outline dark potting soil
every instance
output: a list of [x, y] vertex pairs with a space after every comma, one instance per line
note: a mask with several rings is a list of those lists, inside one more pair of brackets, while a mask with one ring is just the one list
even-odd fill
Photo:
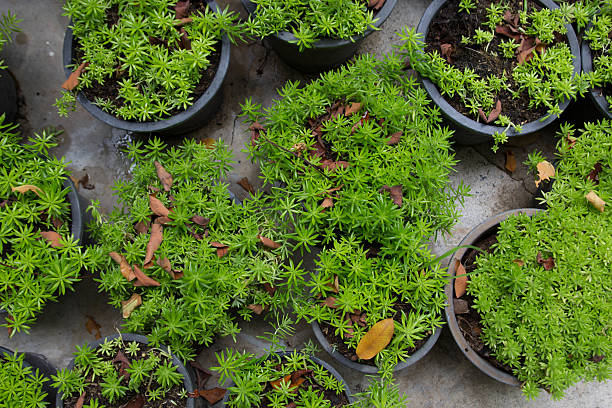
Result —
[[[480, 317], [476, 310], [472, 308], [475, 299], [467, 293], [460, 298], [468, 302], [468, 314], [455, 314], [458, 325], [463, 336], [470, 346], [476, 353], [495, 367], [512, 375], [514, 375], [510, 367], [500, 362], [491, 355], [492, 351], [483, 341], [480, 336], [482, 332], [482, 326]], [[497, 230], [493, 231], [473, 244], [473, 245], [488, 253], [492, 252], [492, 247], [497, 241]], [[462, 262], [467, 273], [474, 271], [477, 267], [475, 262], [479, 251], [469, 249], [463, 257]]]
[[[89, 374], [85, 380], [86, 386], [84, 390], [86, 395], [84, 401], [85, 405], [93, 398], [97, 398], [99, 403], [103, 404], [106, 408], [123, 408], [129, 402], [140, 394], [145, 397], [147, 383], [142, 385], [138, 392], [128, 391], [126, 396], [120, 399], [113, 404], [109, 403], [107, 399], [102, 394], [102, 389], [99, 383], [93, 380], [92, 374]], [[180, 397], [180, 393], [183, 389], [185, 385], [181, 384], [171, 388], [166, 394], [164, 400], [152, 401], [147, 401], [142, 405], [137, 405], [143, 408], [185, 408], [187, 404], [187, 400]], [[129, 356], [123, 351], [129, 361], [136, 359], [145, 358], [149, 355], [154, 354], [161, 357], [160, 350], [143, 344], [139, 344], [140, 351], [137, 356], [133, 357]], [[64, 408], [74, 408], [79, 398], [79, 394], [64, 400]], [[102, 361], [114, 361], [115, 355], [110, 356], [102, 356]], [[129, 379], [124, 376], [122, 378], [121, 385], [128, 387]], [[118, 361], [113, 363], [118, 372], [121, 368], [121, 362]], [[158, 384], [154, 381], [151, 386], [154, 390]]]
[[[93, 102], [96, 97], [108, 100], [117, 108], [121, 108], [123, 104], [122, 100], [118, 97], [119, 83], [124, 74], [116, 70], [112, 77], [105, 80], [104, 84], [94, 83], [91, 88], [86, 88], [81, 91], [89, 101]], [[212, 82], [218, 69], [221, 55], [221, 40], [214, 45], [214, 50], [208, 57], [210, 64], [208, 68], [203, 72], [199, 82], [191, 95], [194, 101], [204, 94]], [[108, 10], [106, 20], [107, 24], [110, 28], [117, 23], [120, 18], [118, 11], [118, 6], [114, 5]], [[202, 0], [192, 0], [188, 14], [191, 15], [199, 11], [204, 14], [208, 6], [206, 2]], [[78, 65], [82, 62], [84, 54], [80, 44], [77, 39], [73, 36], [73, 44], [74, 54], [73, 63]], [[169, 115], [163, 117], [166, 119], [183, 111], [183, 109], [177, 108], [169, 111]], [[174, 51], [175, 47], [167, 47], [170, 52]], [[150, 38], [150, 42], [157, 39]], [[132, 122], [139, 122], [136, 120], [129, 120]], [[117, 119], [126, 120], [121, 118]]]
[[[331, 346], [342, 355], [350, 360], [358, 363], [372, 366], [376, 366], [375, 361], [375, 357], [367, 360], [362, 360], [357, 357], [354, 349], [349, 348], [345, 342], [340, 336], [336, 335], [334, 327], [325, 322], [321, 322], [320, 327], [323, 334]], [[401, 322], [402, 313], [408, 314], [412, 308], [409, 304], [403, 303], [397, 303], [392, 307], [396, 310], [393, 319], [398, 322]], [[415, 347], [411, 348], [407, 350], [408, 354], [412, 355], [426, 343], [432, 333], [428, 333], [424, 338], [415, 341]], [[360, 314], [362, 315], [366, 313], [365, 312]]]
[[[467, 67], [483, 78], [493, 75], [500, 78], [505, 71], [507, 80], [511, 89], [518, 89], [511, 74], [518, 63], [516, 58], [512, 59], [492, 54], [490, 50], [497, 50], [502, 39], [507, 40], [503, 35], [496, 33], [486, 52], [486, 45], [471, 44], [467, 45], [461, 44], [462, 36], [473, 36], [476, 28], [483, 29], [482, 23], [486, 21], [487, 9], [493, 1], [489, 0], [481, 0], [477, 2], [477, 8], [473, 10], [469, 14], [459, 11], [459, 0], [448, 0], [431, 22], [427, 36], [425, 51], [430, 52], [436, 51], [440, 54], [441, 44], [451, 44], [454, 50], [451, 55], [451, 65], [462, 71]], [[529, 103], [530, 99], [526, 91], [521, 92], [515, 100], [508, 91], [502, 91], [497, 96], [501, 103], [502, 109], [501, 114], [506, 115], [514, 124], [523, 124], [538, 120], [547, 114], [546, 107], [530, 108]], [[458, 112], [475, 120], [483, 121], [472, 114], [465, 106], [464, 101], [460, 96], [456, 95], [451, 98], [447, 96], [444, 97]], [[523, 0], [507, 0], [511, 13], [516, 14], [525, 7]], [[528, 1], [529, 10], [542, 8], [539, 4], [532, 1]], [[555, 43], [568, 40], [564, 37], [558, 36]]]

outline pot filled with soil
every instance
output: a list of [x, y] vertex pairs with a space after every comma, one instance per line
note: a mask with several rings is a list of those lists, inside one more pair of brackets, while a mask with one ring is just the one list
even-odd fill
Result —
[[421, 75], [425, 89], [455, 130], [455, 140], [463, 145], [494, 141], [494, 150], [510, 137], [518, 137], [538, 131], [555, 121], [572, 99], [576, 98], [578, 75], [581, 69], [579, 44], [570, 22], [559, 10], [557, 5], [550, 0], [499, 2], [495, 0], [482, 0], [469, 4], [455, 0], [436, 0], [431, 3], [418, 25], [417, 33], [408, 31], [402, 37], [406, 42], [399, 48], [408, 58], [412, 68]]
[[0, 99], [0, 116], [4, 115], [4, 123], [13, 122], [16, 116], [18, 107], [16, 82], [11, 73], [7, 70], [0, 69], [0, 95], [3, 95]]
[[[341, 65], [353, 56], [361, 43], [372, 33], [381, 27], [392, 11], [397, 0], [370, 1], [366, 3], [349, 0], [343, 3], [340, 10], [317, 10], [315, 14], [323, 15], [331, 19], [339, 18], [338, 24], [346, 31], [338, 32], [332, 32], [327, 38], [324, 33], [310, 32], [314, 37], [309, 39], [307, 44], [300, 44], [301, 38], [297, 38], [302, 23], [307, 30], [312, 29], [307, 21], [291, 21], [292, 16], [303, 13], [311, 8], [309, 2], [297, 6], [288, 6], [282, 11], [290, 13], [288, 18], [281, 22], [286, 25], [284, 30], [273, 29], [267, 27], [272, 21], [257, 22], [258, 19], [267, 20], [267, 14], [265, 10], [258, 10], [258, 5], [248, 0], [242, 0], [243, 5], [250, 15], [250, 19], [262, 27], [257, 29], [256, 35], [264, 38], [267, 43], [285, 63], [302, 72], [314, 73], [330, 69]], [[365, 24], [367, 17], [360, 19], [367, 13], [373, 13], [374, 21], [369, 25]], [[359, 28], [350, 20], [361, 20], [359, 25], [367, 28]], [[350, 14], [347, 10], [354, 11], [357, 15]], [[320, 7], [325, 7], [322, 1]], [[353, 30], [346, 30], [349, 26]], [[299, 10], [290, 10], [295, 7]]]
[[[126, 5], [121, 11], [114, 1], [92, 15], [83, 15], [79, 10], [79, 1], [74, 1], [64, 8], [72, 19], [64, 38], [63, 61], [67, 78], [62, 96], [55, 102], [60, 116], [66, 116], [70, 110], [74, 110], [77, 100], [93, 116], [113, 127], [139, 133], [182, 134], [199, 128], [220, 106], [222, 99], [222, 85], [228, 69], [230, 54], [230, 40], [223, 32], [234, 23], [235, 17], [232, 13], [221, 22], [217, 17], [220, 9], [214, 1], [194, 0], [186, 3], [180, 1], [172, 8], [161, 12], [149, 10], [153, 5], [142, 8]], [[140, 21], [141, 25], [133, 28], [133, 21]]]
[[57, 375], [58, 389], [56, 404], [58, 408], [69, 408], [95, 403], [108, 408], [131, 406], [171, 407], [196, 408], [196, 398], [191, 396], [195, 389], [191, 370], [187, 369], [179, 359], [170, 352], [170, 348], [153, 346], [145, 336], [130, 334], [121, 334], [106, 337], [89, 344], [76, 347], [75, 358], [66, 369], [60, 370]]
[[612, 28], [608, 18], [603, 18], [603, 15], [597, 15], [593, 17], [592, 22], [586, 29], [581, 46], [582, 69], [584, 73], [595, 73], [595, 77], [599, 78], [599, 85], [594, 87], [589, 91], [588, 96], [593, 102], [600, 114], [606, 118], [611, 119], [610, 104], [608, 101], [612, 101], [612, 80], [604, 73], [609, 71], [609, 47], [612, 46], [612, 40], [608, 37]]
[[[224, 395], [223, 406], [229, 408], [229, 401], [239, 401], [244, 405], [268, 407], [271, 401], [277, 401], [281, 398], [286, 407], [309, 406], [327, 403], [333, 408], [346, 406], [353, 402], [349, 387], [341, 376], [331, 365], [316, 357], [305, 354], [299, 351], [291, 351], [269, 352], [262, 356], [257, 358], [253, 355], [247, 354], [249, 359], [240, 363], [238, 369], [231, 369], [227, 374], [223, 374], [224, 364], [232, 360], [233, 355], [229, 350], [224, 357], [224, 352], [218, 358], [220, 367], [214, 367], [213, 370], [222, 371], [222, 380], [229, 378], [230, 382]], [[242, 392], [245, 378], [252, 378], [252, 374], [260, 374], [259, 378], [264, 380], [256, 387], [257, 391], [252, 396]], [[295, 391], [288, 394], [282, 390], [288, 387]]]
[[16, 353], [6, 348], [0, 346], [0, 387], [3, 391], [3, 395], [10, 401], [19, 401], [23, 402], [24, 406], [34, 406], [38, 403], [54, 404], [56, 399], [56, 389], [52, 386], [51, 377], [57, 371], [44, 355], [33, 353]]

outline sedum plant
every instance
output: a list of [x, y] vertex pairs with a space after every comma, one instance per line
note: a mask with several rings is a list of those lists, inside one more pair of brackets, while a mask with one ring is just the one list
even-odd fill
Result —
[[49, 149], [57, 145], [55, 141], [56, 132], [46, 130], [29, 138], [23, 144], [17, 130], [17, 125], [3, 124], [4, 118], [3, 114], [0, 118], [0, 308], [9, 314], [2, 326], [7, 327], [10, 335], [23, 331], [28, 332], [31, 325], [48, 302], [55, 301], [81, 279], [81, 270], [92, 265], [91, 251], [82, 249], [71, 231], [71, 206], [67, 197], [68, 189], [64, 185], [67, 175], [65, 161], [49, 155]]
[[601, 12], [591, 18], [591, 24], [585, 31], [583, 38], [587, 41], [592, 54], [593, 72], [590, 78], [592, 86], [601, 88], [609, 106], [612, 102], [612, 95], [609, 91], [612, 84], [612, 57], [609, 50], [612, 46], [612, 39], [609, 38], [609, 32], [612, 31], [612, 9], [609, 5], [603, 7]]
[[[306, 284], [310, 289], [311, 298], [295, 307], [297, 315], [309, 321], [317, 321], [333, 348], [348, 358], [360, 363], [377, 365], [384, 380], [392, 380], [394, 366], [408, 359], [443, 322], [441, 316], [445, 303], [444, 288], [447, 276], [424, 245], [407, 259], [370, 257], [366, 249], [354, 237], [343, 237], [336, 241], [333, 248], [323, 250], [319, 255], [316, 272]], [[359, 359], [358, 345], [375, 324], [386, 319], [393, 319], [395, 327], [389, 344], [372, 358], [365, 360]]]
[[[486, 13], [479, 15], [481, 25], [472, 32], [458, 30], [463, 39], [458, 44], [440, 43], [440, 50], [433, 50], [431, 45], [426, 45], [422, 34], [405, 27], [400, 34], [402, 42], [398, 47], [400, 53], [409, 59], [412, 68], [435, 84], [444, 98], [460, 106], [456, 109], [473, 120], [491, 123], [504, 128], [503, 132], [497, 132], [493, 135], [494, 151], [507, 140], [507, 131], [511, 129], [520, 133], [525, 122], [514, 118], [513, 108], [499, 102], [501, 97], [514, 104], [524, 100], [530, 110], [541, 112], [544, 118], [562, 113], [558, 105], [567, 99], [574, 99], [588, 90], [590, 79], [586, 75], [574, 75], [573, 57], [568, 43], [559, 40], [567, 33], [566, 24], [576, 21], [582, 10], [575, 12], [576, 6], [567, 4], [557, 9], [528, 9], [526, 5], [518, 10], [512, 9], [510, 4], [494, 1], [480, 0], [486, 7]], [[477, 66], [460, 69], [454, 63], [455, 55], [466, 54], [486, 59]], [[457, 7], [452, 1], [448, 7], [456, 7], [458, 15], [471, 13], [470, 3], [475, 7], [477, 3], [461, 1]], [[511, 70], [502, 69], [493, 66], [499, 63], [511, 66]]]
[[600, 381], [610, 378], [611, 366], [609, 357], [612, 347], [609, 323], [612, 319], [611, 276], [612, 219], [608, 208], [598, 208], [589, 198], [591, 192], [609, 203], [612, 198], [610, 175], [612, 164], [612, 127], [609, 120], [584, 125], [586, 129], [576, 138], [572, 126], [563, 126], [559, 146], [560, 159], [551, 192], [544, 194], [548, 209], [531, 217], [523, 215], [514, 216], [501, 223], [492, 253], [480, 255], [477, 259], [477, 268], [471, 277], [468, 293], [474, 297], [474, 307], [481, 317], [483, 341], [492, 349], [494, 357], [509, 367], [523, 384], [523, 392], [530, 398], [537, 396], [540, 388], [547, 390], [556, 399], [561, 398], [568, 387], [579, 381], [596, 379]]
[[265, 201], [259, 194], [240, 204], [231, 199], [226, 185], [222, 182], [231, 166], [231, 153], [220, 141], [210, 148], [194, 140], [188, 140], [181, 146], [169, 148], [155, 137], [145, 144], [136, 142], [128, 148], [128, 155], [133, 161], [132, 177], [130, 181], [117, 180], [114, 187], [120, 206], [107, 216], [101, 214], [95, 201], [92, 209], [96, 222], [93, 233], [98, 242], [97, 250], [101, 257], [98, 267], [99, 273], [99, 290], [109, 294], [112, 306], [122, 307], [126, 331], [146, 334], [150, 342], [157, 346], [168, 343], [178, 356], [188, 361], [196, 356], [195, 346], [210, 345], [216, 336], [235, 336], [240, 330], [236, 322], [238, 316], [248, 321], [255, 314], [287, 304], [287, 293], [275, 288], [275, 281], [285, 274], [281, 261], [289, 255], [284, 236], [268, 213]]
[[220, 372], [220, 383], [230, 380], [234, 383], [228, 389], [229, 397], [225, 405], [231, 408], [239, 408], [264, 407], [279, 408], [288, 406], [310, 408], [331, 408], [347, 406], [349, 402], [345, 392], [345, 384], [339, 380], [326, 369], [311, 359], [308, 354], [297, 351], [279, 353], [267, 352], [262, 357], [257, 357], [251, 353], [235, 351], [230, 349], [216, 353], [218, 367], [212, 367], [213, 371]]
[[184, 406], [189, 396], [184, 387], [184, 379], [174, 363], [169, 349], [156, 348], [136, 341], [124, 341], [121, 336], [114, 338], [106, 338], [98, 347], [92, 347], [86, 344], [76, 347], [73, 367], [60, 370], [52, 378], [66, 407], [82, 406], [91, 408], [137, 406]]
[[357, 401], [349, 406], [352, 408], [404, 408], [408, 406], [408, 400], [406, 396], [400, 393], [399, 386], [392, 382], [381, 380], [371, 379], [368, 387], [365, 391], [355, 395]]
[[153, 121], [166, 118], [191, 106], [204, 89], [199, 89], [205, 73], [210, 68], [220, 46], [219, 42], [223, 34], [228, 34], [232, 40], [241, 32], [235, 24], [236, 14], [227, 10], [214, 13], [204, 0], [185, 1], [169, 0], [136, 1], [128, 0], [108, 0], [100, 1], [78, 0], [65, 0], [64, 14], [72, 19], [75, 51], [74, 69], [80, 73], [78, 84], [74, 91], [66, 90], [55, 104], [61, 117], [66, 116], [75, 106], [75, 90], [83, 92], [96, 105], [109, 114], [128, 121]]
[[461, 204], [468, 190], [461, 182], [456, 188], [449, 187], [448, 178], [456, 161], [450, 147], [450, 130], [437, 126], [440, 119], [438, 111], [430, 107], [424, 90], [403, 75], [403, 62], [396, 54], [389, 54], [383, 62], [368, 55], [359, 56], [352, 65], [322, 74], [321, 78], [301, 88], [297, 82], [288, 81], [279, 92], [280, 99], [264, 110], [248, 99], [242, 106], [244, 116], [251, 122], [252, 136], [248, 151], [249, 157], [259, 162], [264, 183], [271, 187], [270, 197], [279, 215], [279, 223], [288, 223], [294, 227], [295, 248], [303, 252], [315, 245], [330, 246], [341, 235], [351, 235], [383, 256], [408, 258], [421, 247], [423, 241], [438, 232], [449, 230], [459, 216], [454, 202]]
[[[20, 31], [18, 25], [21, 20], [17, 19], [15, 15], [10, 12], [10, 10], [5, 14], [0, 14], [0, 52], [1, 52], [5, 44], [11, 41], [11, 35], [16, 32]], [[4, 62], [0, 58], [0, 70], [5, 69]]]
[[13, 354], [0, 351], [0, 397], [1, 405], [5, 407], [18, 407], [12, 403], [24, 408], [43, 408], [48, 406], [45, 400], [47, 395], [43, 390], [43, 386], [48, 380], [36, 369], [24, 362], [25, 354], [16, 352]]

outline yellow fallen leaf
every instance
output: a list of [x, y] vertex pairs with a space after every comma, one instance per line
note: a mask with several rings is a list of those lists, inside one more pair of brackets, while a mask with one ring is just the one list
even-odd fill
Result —
[[467, 287], [469, 283], [467, 276], [465, 274], [467, 273], [465, 269], [460, 260], [456, 260], [456, 268], [454, 284], [455, 292], [455, 297], [458, 298], [462, 297], [465, 293]]
[[590, 191], [586, 196], [586, 198], [592, 206], [601, 212], [604, 212], [606, 202], [597, 195], [594, 191]]
[[142, 299], [140, 295], [136, 293], [133, 293], [131, 297], [126, 301], [121, 301], [122, 309], [124, 318], [128, 318], [135, 309], [137, 307], [142, 304]]
[[23, 185], [21, 186], [15, 187], [11, 187], [12, 192], [18, 192], [22, 194], [24, 194], [27, 192], [31, 191], [35, 192], [40, 198], [40, 194], [43, 192], [39, 187], [32, 185]]
[[538, 178], [535, 182], [537, 188], [541, 182], [545, 180], [550, 180], [550, 178], [555, 176], [555, 169], [553, 165], [547, 161], [543, 161], [537, 164]]
[[363, 360], [367, 360], [373, 358], [389, 344], [393, 336], [395, 327], [393, 318], [389, 318], [380, 321], [373, 325], [367, 333], [366, 333], [357, 346], [356, 353], [359, 358]]

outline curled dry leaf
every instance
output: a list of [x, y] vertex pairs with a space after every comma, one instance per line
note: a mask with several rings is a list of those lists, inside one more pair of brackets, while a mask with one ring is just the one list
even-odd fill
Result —
[[326, 306], [330, 308], [334, 309], [338, 308], [338, 305], [336, 305], [336, 298], [332, 296], [328, 296], [324, 301], [324, 303], [322, 303], [322, 306]]
[[536, 257], [536, 259], [537, 263], [543, 266], [545, 270], [550, 270], [554, 268], [555, 264], [554, 258], [550, 257], [544, 259], [541, 252], [539, 250]]
[[591, 181], [596, 185], [600, 184], [599, 183], [599, 175], [602, 171], [603, 170], [601, 162], [597, 162], [594, 166], [593, 170], [587, 175], [587, 179]]
[[180, 47], [186, 50], [191, 50], [191, 41], [188, 36], [188, 34], [184, 27], [180, 27]]
[[179, 0], [174, 7], [175, 13], [176, 18], [179, 19], [187, 17], [190, 6], [190, 0]]
[[89, 64], [88, 62], [84, 62], [79, 65], [79, 66], [75, 71], [71, 73], [64, 83], [63, 83], [61, 87], [69, 91], [73, 90], [79, 83], [79, 78], [82, 73], [84, 70]]
[[513, 173], [516, 169], [516, 159], [512, 151], [510, 150], [506, 150], [505, 153], [505, 169], [511, 173]]
[[169, 211], [163, 203], [153, 195], [149, 195], [149, 202], [151, 211], [155, 214], [161, 217], [168, 217], [169, 215]]
[[250, 183], [247, 177], [244, 177], [238, 181], [238, 183], [243, 189], [251, 194], [253, 194], [255, 193], [254, 189]]
[[392, 145], [396, 145], [400, 142], [403, 132], [399, 131], [390, 135], [390, 139], [387, 141], [387, 145], [392, 146]]
[[469, 283], [465, 268], [460, 260], [456, 260], [455, 275], [454, 283], [455, 295], [456, 298], [460, 298], [466, 293], [466, 289]]
[[385, 191], [389, 192], [392, 199], [395, 204], [400, 207], [402, 206], [403, 200], [402, 185], [389, 186], [385, 185], [379, 190], [382, 191], [380, 192]]
[[227, 246], [229, 245], [225, 244], [219, 242], [213, 241], [208, 243], [215, 248], [224, 248], [229, 247]]
[[524, 261], [523, 261], [519, 259], [517, 259], [513, 260], [514, 263], [521, 267], [525, 265]]
[[339, 280], [338, 275], [335, 275], [334, 280], [334, 281], [329, 283], [327, 286], [331, 288], [331, 290], [335, 292], [335, 293], [339, 293]]
[[395, 327], [393, 318], [389, 318], [380, 321], [373, 325], [367, 333], [363, 337], [358, 344], [356, 349], [356, 353], [359, 358], [363, 360], [368, 360], [374, 357], [389, 344], [393, 336]]
[[122, 407], [123, 408], [143, 408], [146, 402], [145, 398], [142, 394], [138, 394], [129, 400], [127, 404]]
[[166, 192], [169, 192], [173, 183], [173, 179], [170, 173], [157, 161], [154, 162], [154, 163], [156, 170], [157, 175], [163, 187]]
[[191, 221], [200, 226], [204, 227], [208, 226], [210, 219], [199, 215], [195, 215], [191, 217]]
[[251, 304], [246, 307], [251, 310], [256, 314], [259, 315], [264, 311], [264, 307], [262, 305], [258, 304]]
[[90, 180], [88, 173], [86, 173], [78, 180], [77, 187], [79, 184], [82, 185], [85, 189], [89, 190], [93, 190], [95, 187], [95, 185], [94, 185], [89, 182]]
[[266, 291], [270, 296], [274, 296], [274, 293], [275, 295], [277, 289], [267, 282], [266, 281], [263, 285]]
[[173, 221], [167, 216], [163, 216], [161, 217], [157, 217], [154, 222], [154, 224], [165, 225], [167, 225], [171, 223]]
[[333, 207], [334, 203], [333, 199], [329, 197], [325, 197], [320, 205], [320, 207], [324, 208], [328, 208]]
[[206, 137], [200, 141], [200, 143], [205, 145], [207, 149], [208, 148], [211, 149], [213, 148], [215, 143], [215, 139], [209, 138], [211, 137]]
[[521, 35], [517, 30], [510, 26], [506, 25], [502, 26], [497, 26], [494, 31], [498, 34], [500, 34], [510, 38], [516, 41], [516, 42], [520, 41], [521, 37]]
[[123, 276], [129, 281], [135, 280], [136, 276], [131, 267], [124, 256], [119, 254], [116, 252], [110, 252], [109, 255], [114, 261], [120, 265], [120, 270]]
[[497, 100], [495, 108], [490, 112], [488, 116], [486, 116], [484, 112], [480, 107], [478, 110], [480, 118], [486, 123], [490, 123], [497, 119], [498, 118], [500, 114], [502, 109], [501, 102], [500, 100]]
[[440, 49], [441, 55], [444, 59], [445, 58], [448, 63], [452, 63], [451, 55], [452, 55], [454, 48], [451, 44], [445, 43], [440, 45]]
[[345, 110], [344, 114], [345, 116], [349, 116], [353, 114], [358, 112], [361, 109], [362, 105], [361, 103], [355, 102], [353, 103], [351, 103]]
[[76, 403], [75, 404], [75, 408], [82, 408], [84, 404], [84, 401], [86, 396], [86, 392], [84, 390], [79, 397]]
[[277, 249], [281, 247], [281, 244], [274, 241], [270, 239], [258, 234], [257, 236], [260, 241], [264, 246], [269, 248], [272, 249]]
[[603, 213], [605, 209], [605, 206], [606, 202], [597, 195], [594, 191], [590, 191], [586, 196], [586, 198], [591, 205], [598, 210]]
[[38, 187], [34, 185], [23, 185], [15, 187], [11, 187], [12, 192], [18, 192], [22, 194], [24, 194], [30, 191], [33, 191], [36, 195], [40, 197], [40, 195], [43, 191]]
[[535, 182], [537, 188], [541, 182], [545, 180], [550, 180], [550, 178], [555, 176], [555, 169], [553, 165], [547, 161], [543, 161], [537, 164], [538, 178]]
[[152, 260], [154, 254], [157, 250], [161, 244], [163, 240], [163, 228], [161, 224], [155, 223], [151, 227], [151, 235], [148, 243], [146, 249], [146, 255], [144, 261], [145, 265]]
[[154, 286], [160, 286], [160, 283], [154, 279], [148, 276], [142, 272], [138, 266], [134, 265], [133, 268], [134, 273], [136, 276], [137, 280], [134, 284], [134, 286], [147, 286], [145, 287]]
[[57, 232], [53, 231], [41, 231], [40, 234], [53, 248], [59, 248], [63, 247], [63, 244], [59, 241], [63, 238]]
[[85, 326], [87, 331], [92, 335], [94, 335], [95, 339], [100, 339], [101, 337], [101, 333], [100, 331], [101, 327], [92, 316], [88, 315], [87, 314], [86, 319]]
[[221, 248], [217, 248], [216, 252], [218, 257], [221, 258], [228, 254], [229, 248], [230, 247], [223, 247]]
[[297, 378], [294, 382], [292, 379], [292, 374], [291, 374], [274, 381], [269, 382], [271, 383], [270, 384], [273, 388], [278, 389], [281, 387], [281, 382], [290, 384], [289, 388], [291, 389], [295, 389], [299, 387], [305, 380], [305, 378], [301, 377]]
[[215, 388], [208, 390], [199, 390], [199, 395], [205, 399], [206, 399], [209, 404], [213, 405], [220, 401], [224, 396], [226, 392], [226, 389], [215, 387]]
[[142, 303], [142, 299], [140, 295], [136, 293], [133, 293], [131, 297], [129, 299], [125, 301], [121, 301], [122, 308], [123, 318], [128, 318], [135, 309], [137, 307], [141, 305]]
[[334, 161], [327, 159], [321, 161], [319, 165], [320, 168], [331, 170], [329, 171], [334, 171], [339, 168], [345, 169], [349, 167], [350, 165], [348, 162], [344, 161]]
[[146, 222], [140, 221], [134, 225], [134, 229], [140, 234], [147, 234], [149, 229], [149, 226], [150, 222], [144, 223]]

